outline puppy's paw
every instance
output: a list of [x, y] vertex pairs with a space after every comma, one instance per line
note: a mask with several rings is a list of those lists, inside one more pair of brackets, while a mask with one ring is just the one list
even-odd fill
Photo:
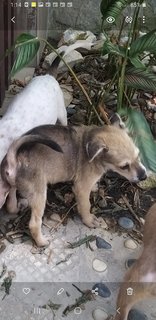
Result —
[[38, 247], [45, 247], [49, 246], [50, 242], [50, 238], [42, 236], [43, 237], [41, 237], [37, 239], [35, 239], [35, 241]]
[[91, 214], [87, 217], [88, 218], [83, 219], [83, 223], [89, 227], [92, 228], [100, 227], [102, 223], [103, 219], [101, 218], [97, 218], [95, 215]]

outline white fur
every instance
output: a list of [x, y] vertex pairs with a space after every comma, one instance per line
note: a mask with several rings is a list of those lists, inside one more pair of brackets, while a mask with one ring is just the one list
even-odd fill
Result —
[[156, 282], [156, 273], [154, 272], [148, 272], [146, 275], [141, 278], [140, 282]]
[[29, 130], [36, 126], [47, 124], [55, 124], [58, 119], [63, 125], [67, 125], [67, 115], [65, 107], [64, 102], [63, 94], [59, 85], [55, 78], [50, 75], [46, 75], [33, 78], [29, 84], [18, 94], [15, 97], [9, 106], [8, 110], [0, 121], [0, 162], [1, 162], [13, 140], [17, 138], [24, 133]]

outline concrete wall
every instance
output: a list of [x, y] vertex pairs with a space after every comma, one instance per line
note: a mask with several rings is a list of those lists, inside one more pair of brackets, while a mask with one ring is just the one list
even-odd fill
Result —
[[[59, 41], [61, 33], [72, 26], [73, 29], [84, 30], [82, 31], [89, 30], [95, 33], [99, 33], [100, 29], [101, 19], [100, 6], [101, 0], [63, 0], [66, 4], [66, 8], [57, 7], [59, 8], [50, 8], [49, 10], [48, 21], [48, 36]], [[67, 8], [67, 1], [68, 2], [72, 2], [73, 6], [71, 8]]]

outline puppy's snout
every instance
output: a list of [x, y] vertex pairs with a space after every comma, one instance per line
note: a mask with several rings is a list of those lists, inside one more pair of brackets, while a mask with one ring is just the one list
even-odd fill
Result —
[[147, 178], [147, 174], [145, 169], [141, 168], [138, 170], [138, 180], [141, 181], [146, 179]]

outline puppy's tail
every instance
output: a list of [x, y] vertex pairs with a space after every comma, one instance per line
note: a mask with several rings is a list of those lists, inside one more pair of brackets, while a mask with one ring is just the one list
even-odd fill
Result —
[[24, 151], [29, 150], [35, 145], [39, 143], [40, 144], [45, 145], [50, 148], [58, 152], [63, 152], [61, 148], [57, 143], [52, 140], [47, 138], [47, 136], [41, 135], [24, 135], [12, 143], [8, 150], [8, 151], [5, 157], [2, 161], [1, 166], [1, 174], [4, 181], [8, 182], [11, 186], [15, 185], [16, 176], [17, 168], [17, 156], [20, 152]]
[[64, 54], [64, 50], [63, 52], [59, 53], [59, 56], [56, 56], [56, 57], [50, 66], [45, 62], [44, 61], [44, 66], [46, 70], [47, 68], [47, 72], [45, 73], [52, 75], [56, 80], [58, 73], [58, 67], [61, 60], [61, 56], [62, 58]]

